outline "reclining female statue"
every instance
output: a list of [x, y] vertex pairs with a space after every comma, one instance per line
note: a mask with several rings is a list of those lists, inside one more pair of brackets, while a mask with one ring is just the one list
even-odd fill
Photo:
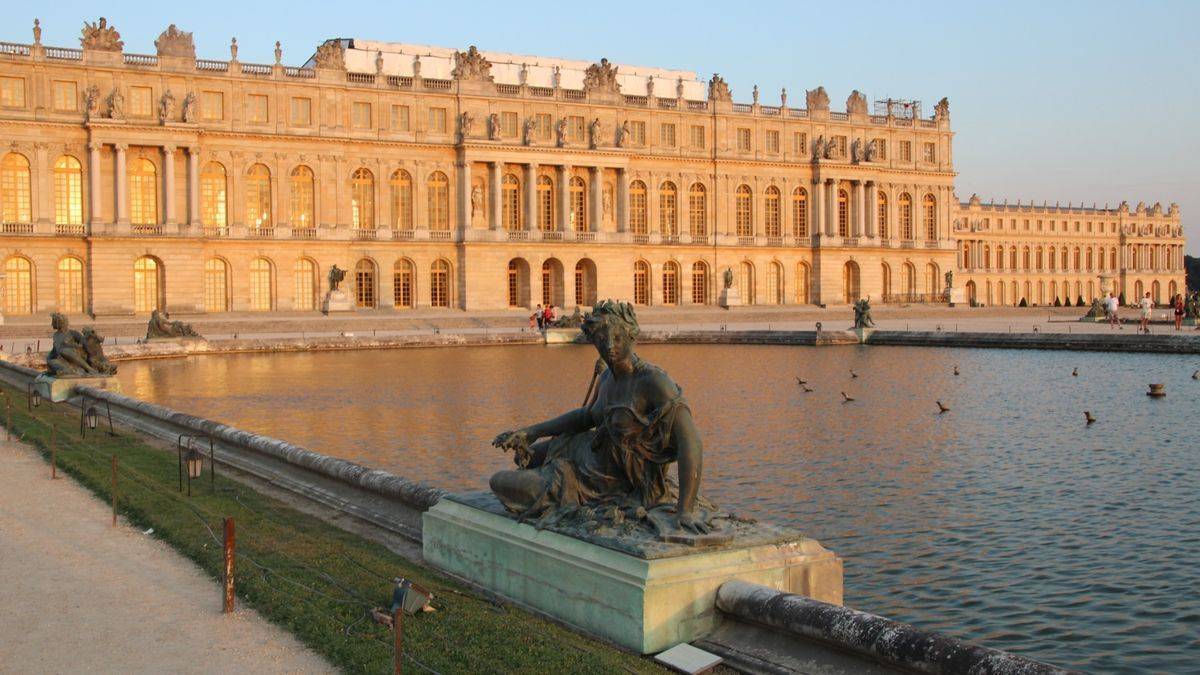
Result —
[[[701, 438], [680, 388], [665, 372], [636, 356], [633, 346], [639, 330], [632, 305], [612, 300], [597, 304], [585, 320], [581, 330], [597, 350], [607, 368], [599, 378], [597, 393], [580, 407], [543, 422], [497, 435], [493, 445], [514, 451], [518, 469], [498, 472], [490, 480], [491, 489], [509, 511], [519, 514], [522, 519], [554, 520], [566, 514], [585, 513], [585, 519], [607, 515], [608, 524], [643, 524], [660, 537], [678, 531], [699, 534], [708, 533], [714, 516], [712, 505], [698, 496], [702, 470]], [[667, 477], [670, 463], [678, 464], [678, 487]]]

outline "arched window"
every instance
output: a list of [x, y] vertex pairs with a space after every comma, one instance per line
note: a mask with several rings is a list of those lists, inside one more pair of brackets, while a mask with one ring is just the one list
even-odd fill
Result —
[[1044, 269], [1044, 249], [1039, 245], [1036, 249], [1035, 268], [1039, 270]]
[[537, 201], [537, 211], [538, 229], [542, 231], [553, 231], [557, 229], [555, 221], [553, 180], [548, 176], [538, 176], [536, 183]]
[[393, 305], [398, 308], [415, 308], [415, 266], [411, 261], [405, 258], [401, 258], [394, 263], [393, 272]]
[[700, 305], [706, 305], [710, 303], [708, 265], [702, 261], [697, 261], [692, 266], [692, 303]]
[[1090, 246], [1086, 251], [1086, 269], [1090, 271], [1094, 269], [1094, 255], [1093, 250]]
[[645, 184], [638, 180], [631, 183], [629, 189], [629, 226], [632, 233], [637, 234], [648, 234], [647, 192]]
[[271, 197], [270, 170], [264, 164], [254, 164], [247, 173], [246, 182], [245, 220], [248, 227], [252, 229], [264, 229], [271, 228], [273, 224], [271, 207], [272, 203]]
[[274, 283], [273, 266], [270, 261], [264, 258], [256, 258], [250, 262], [250, 311], [269, 311], [273, 308], [274, 300]]
[[229, 310], [228, 297], [229, 282], [228, 277], [228, 266], [226, 262], [216, 257], [205, 261], [204, 272], [204, 306], [206, 312], [224, 312]]
[[845, 190], [839, 189], [837, 193], [837, 233], [839, 237], [849, 237], [849, 198], [848, 194]]
[[375, 263], [371, 259], [363, 258], [357, 262], [355, 268], [354, 285], [356, 306], [362, 308], [374, 308], [376, 304], [376, 287], [377, 280]]
[[134, 264], [134, 307], [136, 313], [148, 313], [162, 308], [162, 267], [156, 259], [148, 256], [144, 256], [137, 259]]
[[574, 231], [585, 232], [589, 230], [586, 189], [584, 180], [579, 177], [572, 177], [569, 182], [570, 211], [568, 215], [569, 223]]
[[743, 261], [739, 267], [739, 288], [741, 299], [744, 304], [750, 305], [755, 304], [755, 270], [753, 264], [749, 261]]
[[891, 295], [892, 291], [892, 274], [890, 266], [886, 263], [881, 263], [881, 283], [882, 293], [884, 297]]
[[316, 309], [316, 298], [318, 289], [316, 264], [308, 258], [299, 258], [296, 262], [293, 269], [293, 288], [294, 292], [293, 303], [293, 309], [303, 311], [310, 311]]
[[439, 171], [431, 173], [428, 180], [428, 207], [429, 229], [434, 230], [449, 231], [449, 183], [445, 174]]
[[770, 186], [765, 190], [764, 213], [764, 227], [766, 236], [777, 238], [782, 236], [781, 213], [781, 196], [779, 190], [774, 186]]
[[522, 230], [520, 202], [520, 182], [514, 174], [505, 174], [501, 181], [501, 192], [502, 220], [505, 231], [515, 231]]
[[507, 271], [507, 299], [509, 307], [525, 307], [528, 303], [528, 281], [529, 271], [527, 262], [523, 259], [515, 258], [509, 261]]
[[290, 177], [290, 226], [294, 229], [307, 229], [315, 227], [315, 210], [314, 197], [315, 189], [313, 172], [309, 167], [301, 165], [294, 168]]
[[930, 262], [926, 266], [925, 290], [927, 294], [934, 295], [940, 294], [942, 290], [942, 280], [939, 273], [939, 268], [936, 263]]
[[134, 225], [147, 225], [158, 224], [158, 210], [157, 193], [158, 183], [156, 167], [150, 160], [143, 158], [136, 158], [131, 164], [129, 171], [129, 198], [130, 222]]
[[33, 313], [33, 266], [30, 260], [21, 256], [12, 256], [5, 261], [5, 270], [6, 278], [4, 283], [5, 295], [5, 313], [12, 315], [27, 315]]
[[0, 216], [4, 223], [32, 223], [31, 204], [30, 166], [26, 157], [17, 153], [7, 153], [0, 163]]
[[1014, 245], [1009, 252], [1009, 269], [1014, 270], [1014, 271], [1018, 269], [1018, 248]]
[[1030, 249], [1028, 246], [1024, 246], [1022, 253], [1022, 268], [1025, 270], [1029, 270], [1031, 267], [1031, 256]]
[[860, 269], [857, 263], [853, 261], [847, 261], [843, 267], [843, 289], [844, 301], [848, 304], [856, 302], [861, 298], [861, 280]]
[[810, 279], [811, 273], [809, 265], [803, 261], [797, 264], [796, 287], [796, 302], [799, 304], [808, 304], [810, 301]]
[[413, 230], [413, 186], [410, 174], [401, 168], [392, 173], [390, 180], [391, 204], [391, 226], [394, 230], [409, 231]]
[[915, 266], [910, 262], [904, 262], [902, 269], [903, 274], [902, 285], [902, 293], [906, 296], [910, 297], [916, 295], [916, 279]]
[[639, 259], [634, 265], [633, 302], [638, 305], [648, 305], [650, 298], [649, 280], [650, 274], [650, 268], [648, 263]]
[[934, 241], [938, 239], [937, 207], [935, 197], [931, 194], [926, 194], [923, 199], [923, 219], [927, 241]]
[[992, 266], [992, 260], [991, 258], [992, 252], [991, 248], [988, 244], [983, 247], [982, 264], [982, 270], [989, 270]]
[[597, 276], [595, 263], [586, 257], [577, 262], [575, 269], [575, 305], [590, 306], [596, 303], [596, 280]]
[[898, 199], [901, 240], [912, 241], [914, 237], [913, 236], [912, 207], [911, 198], [908, 193], [902, 193]]
[[1005, 254], [1003, 246], [998, 246], [996, 250], [996, 270], [1004, 270], [1006, 262]]
[[804, 238], [809, 237], [808, 202], [806, 189], [797, 186], [792, 193], [792, 213], [793, 231], [795, 237]]
[[659, 192], [659, 223], [661, 234], [670, 236], [678, 235], [678, 211], [677, 190], [673, 182], [668, 181], [661, 184]]
[[1055, 271], [1057, 266], [1056, 253], [1055, 247], [1049, 247], [1047, 253], [1048, 271]]
[[83, 262], [78, 258], [69, 256], [61, 259], [58, 264], [58, 285], [57, 289], [58, 311], [70, 313], [83, 313]]
[[662, 301], [664, 305], [675, 305], [679, 304], [679, 296], [680, 274], [678, 264], [672, 261], [668, 261], [663, 265], [662, 284]]
[[357, 230], [370, 230], [375, 229], [375, 210], [374, 201], [375, 189], [373, 172], [366, 168], [358, 168], [352, 175], [351, 196], [352, 218], [352, 227]]
[[200, 206], [202, 223], [205, 227], [224, 228], [227, 224], [227, 211], [226, 207], [227, 193], [227, 181], [225, 169], [219, 162], [208, 162], [203, 167], [200, 178]]
[[440, 259], [434, 262], [431, 267], [430, 286], [430, 303], [432, 307], [439, 307], [446, 308], [450, 307], [450, 266], [447, 261]]
[[1075, 247], [1073, 251], [1073, 270], [1077, 272], [1082, 270], [1081, 263], [1081, 252], [1079, 248]]
[[542, 277], [542, 304], [548, 306], [561, 306], [565, 303], [564, 282], [564, 270], [561, 262], [555, 258], [549, 258], [543, 262], [541, 273]]
[[54, 185], [55, 224], [60, 225], [83, 225], [82, 188], [82, 167], [78, 160], [70, 156], [61, 156], [55, 162], [53, 171]]
[[706, 187], [698, 182], [691, 185], [689, 193], [689, 225], [690, 233], [693, 238], [703, 238], [707, 236], [707, 208]]
[[779, 262], [773, 261], [768, 265], [767, 284], [767, 303], [772, 304], [784, 304], [784, 274], [782, 265]]
[[1063, 272], [1069, 271], [1069, 253], [1068, 248], [1064, 246], [1061, 251], [1061, 268]]
[[1115, 247], [1110, 250], [1110, 270], [1114, 271], [1118, 271], [1118, 253]]
[[736, 237], [754, 237], [753, 222], [753, 212], [752, 201], [753, 197], [751, 189], [748, 185], [743, 184], [736, 189], [735, 198]]
[[889, 239], [888, 201], [886, 193], [879, 190], [877, 200], [877, 214], [878, 234], [881, 239]]

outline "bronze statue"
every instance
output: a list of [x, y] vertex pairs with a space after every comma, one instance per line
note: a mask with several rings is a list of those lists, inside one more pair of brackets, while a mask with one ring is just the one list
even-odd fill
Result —
[[152, 311], [147, 328], [146, 339], [190, 337], [197, 338], [201, 337], [191, 326], [180, 321], [170, 321], [168, 316], [156, 309]]
[[728, 289], [733, 286], [734, 279], [734, 275], [732, 269], [727, 267], [723, 273], [723, 280], [724, 288]]
[[863, 298], [854, 303], [853, 307], [855, 316], [853, 329], [870, 328], [874, 327], [874, 323], [870, 313], [869, 298]]
[[329, 275], [329, 279], [330, 291], [337, 291], [340, 283], [344, 280], [347, 271], [340, 269], [335, 263], [330, 270]]
[[[546, 421], [496, 436], [494, 446], [514, 451], [517, 470], [500, 471], [491, 477], [490, 488], [507, 510], [542, 527], [572, 521], [587, 528], [616, 527], [628, 532], [643, 526], [663, 542], [708, 533], [719, 516], [711, 504], [699, 496], [702, 468], [702, 442], [680, 387], [662, 370], [642, 360], [633, 351], [639, 328], [632, 304], [609, 300], [596, 305], [583, 323], [582, 332], [597, 350], [606, 368], [602, 375], [598, 364], [599, 387], [588, 391], [583, 406]], [[678, 484], [668, 478], [668, 467], [673, 463], [678, 464]]]
[[577, 304], [572, 315], [560, 317], [551, 323], [553, 328], [582, 328], [587, 317], [582, 313], [580, 308]]
[[1089, 310], [1084, 318], [1101, 319], [1106, 318], [1107, 314], [1104, 302], [1101, 298], [1097, 297], [1093, 299]]
[[114, 374], [117, 369], [103, 354], [102, 345], [104, 338], [90, 328], [85, 328], [83, 333], [70, 329], [68, 317], [56, 311], [50, 319], [55, 331], [52, 342], [52, 347], [47, 356], [47, 369], [49, 374], [56, 377], [96, 377]]
[[90, 366], [100, 374], [105, 375], [116, 374], [117, 366], [109, 361], [103, 351], [104, 336], [100, 335], [93, 327], [84, 327], [81, 332], [83, 349]]

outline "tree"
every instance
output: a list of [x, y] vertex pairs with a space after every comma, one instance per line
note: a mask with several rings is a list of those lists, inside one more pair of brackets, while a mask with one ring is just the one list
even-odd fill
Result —
[[1062, 303], [1059, 297], [1057, 296], [1056, 295], [1054, 301], [1053, 306], [1056, 307], [1061, 307]]
[[1028, 307], [1028, 303], [1024, 297], [1022, 297], [1018, 306], [1021, 307]]

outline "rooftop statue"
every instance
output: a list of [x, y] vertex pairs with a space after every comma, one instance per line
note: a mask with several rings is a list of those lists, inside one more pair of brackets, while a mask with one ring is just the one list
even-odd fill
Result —
[[100, 17], [98, 23], [91, 23], [85, 22], [81, 34], [80, 42], [83, 49], [87, 50], [108, 51], [118, 52], [123, 50], [123, 42], [120, 38], [120, 34], [112, 26], [108, 25], [106, 18]]
[[456, 52], [454, 56], [455, 64], [452, 74], [453, 78], [461, 80], [488, 82], [494, 82], [494, 78], [490, 72], [492, 65], [479, 51], [476, 46], [471, 45], [466, 52]]
[[871, 310], [869, 302], [869, 298], [863, 298], [854, 303], [853, 307], [854, 313], [854, 324], [853, 328], [858, 329], [874, 327], [874, 323], [870, 313]]
[[616, 94], [620, 93], [620, 86], [617, 80], [618, 68], [610, 63], [605, 57], [599, 63], [590, 65], [585, 72], [583, 85], [585, 92], [604, 92]]
[[829, 110], [829, 105], [830, 101], [828, 95], [822, 86], [818, 86], [817, 89], [806, 91], [806, 105], [808, 110]]
[[934, 118], [937, 120], [949, 120], [950, 115], [948, 97], [943, 97], [935, 106], [935, 111]]
[[85, 328], [83, 333], [70, 329], [68, 317], [56, 311], [51, 318], [51, 324], [55, 331], [52, 341], [52, 347], [47, 356], [47, 369], [49, 374], [56, 377], [96, 377], [114, 374], [118, 368], [107, 360], [103, 353], [102, 344], [104, 338], [90, 328]]
[[[541, 527], [550, 527], [578, 534], [611, 528], [624, 538], [653, 537], [661, 541], [677, 541], [723, 528], [717, 519], [728, 518], [699, 495], [702, 469], [702, 443], [690, 409], [679, 387], [665, 372], [638, 357], [633, 351], [639, 328], [632, 304], [609, 300], [597, 304], [583, 322], [582, 331], [601, 356], [594, 375], [584, 405], [552, 419], [497, 435], [492, 445], [513, 451], [517, 469], [495, 473], [490, 480], [491, 490], [508, 511]], [[678, 484], [668, 478], [668, 467], [674, 463], [678, 469]]]
[[868, 106], [866, 96], [856, 89], [850, 94], [846, 102], [846, 107], [847, 113], [857, 114], [868, 115]]
[[191, 326], [180, 321], [170, 321], [168, 316], [156, 309], [152, 313], [148, 323], [146, 339], [189, 337], [197, 338], [201, 337]]
[[190, 58], [195, 58], [196, 55], [192, 33], [180, 30], [175, 24], [170, 24], [168, 28], [159, 35], [155, 42], [156, 51], [159, 56], [170, 56]]
[[708, 97], [709, 101], [726, 102], [732, 102], [732, 93], [726, 81], [718, 74], [714, 74], [709, 82]]
[[313, 59], [316, 67], [324, 69], [346, 70], [345, 59], [345, 50], [338, 40], [329, 40], [319, 46]]

